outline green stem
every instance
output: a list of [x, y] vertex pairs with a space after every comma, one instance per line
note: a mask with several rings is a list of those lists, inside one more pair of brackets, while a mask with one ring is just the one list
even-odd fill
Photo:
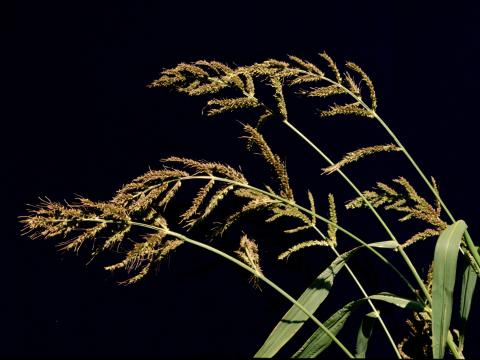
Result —
[[[128, 221], [129, 225], [145, 228], [156, 231], [162, 231], [169, 235], [216, 254], [228, 260], [244, 269], [263, 281], [288, 300], [296, 306], [303, 312], [330, 337], [349, 358], [354, 358], [353, 354], [345, 347], [335, 335], [308, 310], [300, 303], [276, 284], [268, 278], [234, 257], [204, 243], [189, 238], [182, 234], [163, 228], [148, 224], [132, 221]], [[115, 220], [93, 219], [84, 219], [85, 221], [98, 222], [115, 223]]]
[[[407, 150], [403, 145], [395, 134], [381, 117], [358, 96], [341, 84], [329, 78], [323, 77], [324, 80], [341, 88], [357, 101], [360, 104], [375, 118], [386, 131], [401, 150], [434, 195], [452, 222], [456, 221], [453, 215], [448, 208], [431, 182], [427, 177]], [[473, 243], [472, 239], [467, 228], [465, 235], [467, 246], [472, 255], [475, 260], [477, 269], [480, 268], [480, 256], [477, 248]]]
[[[397, 242], [398, 246], [396, 248], [406, 263], [415, 278], [426, 298], [431, 299], [427, 289], [416, 269], [401, 246], [396, 238], [378, 212], [358, 188], [344, 172], [340, 168], [336, 172], [340, 174], [342, 177], [361, 198], [372, 212], [391, 238], [392, 240]], [[334, 165], [333, 161], [307, 137], [292, 124], [285, 120], [282, 122], [301, 138], [311, 147], [326, 160], [329, 165]]]
[[[397, 358], [401, 359], [402, 357], [390, 333], [379, 312], [370, 298], [368, 294], [346, 261], [345, 263], [345, 267], [364, 297], [367, 301], [369, 305], [376, 315], [386, 335], [396, 354]], [[317, 226], [313, 226], [314, 230], [321, 236], [323, 240], [326, 240], [327, 238], [318, 228]], [[337, 257], [340, 257], [340, 253], [337, 250], [333, 244], [329, 244], [330, 247]]]

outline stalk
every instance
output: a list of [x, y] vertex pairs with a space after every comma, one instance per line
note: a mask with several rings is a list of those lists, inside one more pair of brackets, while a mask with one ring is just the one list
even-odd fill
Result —
[[[427, 300], [430, 296], [426, 287], [416, 269], [405, 252], [400, 246], [396, 238], [388, 226], [378, 212], [358, 188], [344, 172], [340, 168], [336, 172], [340, 174], [342, 177], [349, 185], [362, 199], [375, 216], [392, 240], [396, 242], [399, 246], [396, 248], [406, 263], [415, 278]], [[286, 120], [282, 122], [301, 138], [320, 155], [325, 159], [329, 165], [334, 165], [333, 161], [319, 148], [317, 146], [292, 124]]]
[[[359, 97], [341, 84], [333, 80], [323, 76], [324, 80], [341, 88], [351, 96], [364, 107], [364, 109], [371, 113], [374, 117], [386, 131], [401, 150], [425, 183], [439, 202], [441, 206], [451, 221], [456, 222], [455, 218], [446, 205], [440, 195], [436, 190], [431, 182], [395, 134], [381, 117], [372, 109]], [[465, 233], [465, 237], [467, 248], [471, 253], [476, 263], [475, 267], [480, 270], [480, 256], [477, 248], [474, 244], [472, 239], [467, 229]]]
[[[156, 231], [160, 231], [191, 244], [204, 249], [220, 256], [244, 269], [263, 281], [285, 298], [300, 309], [306, 315], [328, 335], [349, 358], [354, 358], [353, 354], [348, 350], [334, 334], [309, 311], [300, 303], [275, 283], [264, 275], [232, 256], [204, 243], [192, 239], [182, 234], [163, 228], [152, 225], [142, 223], [133, 221], [127, 221], [129, 225], [140, 227]], [[83, 219], [83, 221], [96, 222], [115, 223], [116, 221], [112, 220], [96, 219]]]
[[[402, 359], [402, 357], [390, 333], [379, 312], [370, 298], [368, 294], [365, 290], [349, 265], [345, 261], [345, 267], [355, 283], [368, 303], [371, 308], [375, 313], [389, 341], [393, 348], [397, 358]], [[326, 236], [315, 226], [313, 226], [316, 232], [326, 241]], [[341, 255], [331, 243], [329, 246], [338, 258]]]
[[[352, 188], [362, 199], [379, 221], [391, 238], [399, 245], [398, 241], [380, 215], [368, 200], [358, 188], [342, 170], [340, 168], [335, 172], [338, 172]], [[404, 250], [399, 246], [396, 248], [400, 254], [415, 278], [428, 302], [432, 304], [432, 299], [424, 283], [410, 259]], [[302, 133], [286, 120], [282, 121], [285, 124], [305, 141], [331, 165], [334, 165], [330, 158], [325, 154]], [[447, 338], [447, 344], [455, 358], [460, 359], [462, 358], [451, 336]]]

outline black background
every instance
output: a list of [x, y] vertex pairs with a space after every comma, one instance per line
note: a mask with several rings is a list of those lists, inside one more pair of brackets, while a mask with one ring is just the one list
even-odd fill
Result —
[[[117, 188], [148, 169], [160, 166], [159, 159], [173, 154], [228, 162], [243, 169], [252, 178], [265, 176], [262, 162], [245, 153], [238, 121], [201, 117], [204, 100], [192, 99], [166, 91], [146, 88], [162, 69], [183, 61], [214, 59], [233, 64], [246, 64], [272, 57], [284, 58], [288, 53], [318, 61], [317, 53], [325, 50], [340, 64], [349, 59], [361, 65], [375, 82], [379, 100], [379, 111], [427, 173], [436, 177], [445, 200], [454, 214], [470, 223], [472, 236], [476, 239], [479, 197], [477, 186], [478, 144], [479, 24], [474, 3], [457, 2], [449, 6], [406, 5], [402, 2], [298, 2], [269, 4], [240, 2], [217, 4], [177, 2], [172, 3], [131, 1], [95, 3], [18, 3], [2, 11], [2, 122], [2, 258], [3, 270], [1, 355], [30, 356], [152, 356], [173, 357], [252, 356], [290, 304], [264, 286], [260, 292], [248, 284], [248, 276], [222, 259], [186, 246], [161, 265], [158, 274], [133, 287], [119, 287], [98, 261], [85, 266], [88, 257], [56, 253], [53, 242], [33, 241], [21, 236], [17, 217], [25, 214], [26, 203], [36, 203], [41, 195], [55, 200], [70, 199], [79, 194], [96, 199], [107, 199]], [[335, 159], [359, 146], [390, 141], [377, 124], [361, 119], [319, 119], [312, 104], [306, 106], [291, 95], [291, 120]], [[321, 204], [328, 192], [334, 192], [340, 204], [354, 195], [336, 176], [318, 177], [323, 162], [280, 124], [268, 124], [265, 135], [274, 149], [286, 160], [299, 201], [305, 202], [305, 189], [312, 188]], [[266, 243], [260, 243], [266, 272], [296, 297], [333, 257], [316, 249], [293, 257], [286, 265], [272, 260], [293, 241], [276, 238], [279, 229], [259, 228], [254, 220], [247, 228]], [[383, 154], [348, 169], [363, 188], [401, 174], [413, 179], [422, 193], [429, 194], [401, 157]], [[354, 262], [370, 292], [387, 290], [406, 295], [403, 287], [366, 254]], [[369, 239], [385, 240], [381, 229], [366, 212], [339, 212], [343, 224]], [[318, 313], [321, 320], [358, 294], [347, 277], [340, 275], [332, 296]], [[431, 255], [433, 240], [408, 251], [423, 270]], [[228, 250], [235, 249], [240, 234], [233, 232], [213, 244]], [[390, 354], [379, 328], [371, 354]], [[354, 319], [343, 337], [352, 343], [360, 319]], [[406, 329], [392, 317], [395, 339], [401, 339]], [[467, 338], [466, 355], [474, 355], [474, 337]], [[413, 229], [399, 230], [399, 237], [408, 237]], [[353, 246], [345, 238], [340, 248]], [[339, 354], [332, 346], [331, 355]], [[478, 310], [471, 315], [478, 319]]]

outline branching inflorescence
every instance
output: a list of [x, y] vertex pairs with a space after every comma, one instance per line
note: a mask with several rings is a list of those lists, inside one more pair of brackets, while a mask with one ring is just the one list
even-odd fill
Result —
[[[425, 285], [403, 249], [418, 241], [442, 234], [449, 226], [441, 217], [443, 208], [452, 221], [452, 216], [441, 200], [435, 180], [425, 180], [434, 193], [435, 201], [433, 205], [418, 193], [407, 179], [401, 176], [392, 180], [392, 186], [378, 181], [375, 188], [361, 192], [343, 172], [343, 168], [371, 155], [386, 152], [403, 152], [423, 177], [422, 172], [394, 135], [394, 144], [371, 145], [347, 153], [335, 163], [289, 122], [286, 94], [286, 89], [293, 88], [297, 95], [329, 102], [327, 107], [319, 111], [320, 117], [349, 116], [378, 120], [393, 135], [376, 113], [378, 102], [372, 81], [358, 65], [347, 61], [343, 73], [327, 53], [320, 53], [325, 68], [295, 56], [289, 56], [287, 62], [271, 59], [245, 66], [232, 67], [219, 62], [202, 60], [191, 63], [182, 63], [173, 68], [165, 70], [148, 86], [172, 89], [188, 95], [209, 97], [202, 112], [209, 116], [247, 111], [254, 120], [254, 125], [243, 124], [247, 149], [261, 156], [269, 169], [273, 182], [263, 188], [255, 187], [242, 172], [226, 164], [173, 156], [163, 159], [164, 168], [149, 171], [122, 187], [109, 201], [96, 202], [81, 197], [72, 204], [61, 204], [46, 200], [31, 209], [30, 214], [21, 219], [32, 238], [64, 237], [58, 245], [60, 250], [79, 252], [87, 241], [92, 242], [92, 257], [104, 252], [124, 255], [119, 261], [105, 267], [109, 271], [125, 271], [129, 277], [120, 283], [131, 284], [141, 279], [186, 241], [208, 249], [236, 263], [250, 272], [255, 285], [262, 279], [290, 301], [321, 328], [327, 348], [333, 340], [349, 357], [353, 356], [335, 336], [350, 314], [336, 322], [344, 321], [336, 331], [337, 322], [325, 326], [316, 318], [301, 301], [297, 301], [264, 276], [264, 271], [260, 265], [260, 252], [257, 242], [242, 234], [235, 258], [171, 230], [165, 218], [166, 208], [186, 182], [200, 184], [188, 207], [182, 210], [175, 224], [187, 231], [208, 220], [227, 197], [236, 198], [237, 208], [229, 212], [215, 228], [214, 236], [222, 236], [247, 214], [262, 213], [266, 225], [287, 218], [296, 223], [295, 227], [284, 229], [284, 233], [296, 235], [300, 232], [312, 234], [309, 240], [298, 242], [278, 255], [278, 260], [283, 260], [300, 250], [318, 246], [331, 248], [336, 256], [336, 271], [345, 266], [373, 311], [370, 315], [379, 321], [398, 358], [407, 357], [403, 349], [408, 338], [396, 344], [378, 311], [353, 271], [345, 262], [349, 256], [339, 254], [336, 248], [338, 229], [372, 250], [373, 245], [368, 244], [338, 225], [336, 206], [333, 193], [328, 195], [328, 214], [324, 217], [319, 215], [313, 194], [307, 190], [309, 207], [298, 205], [290, 180], [285, 162], [271, 149], [260, 130], [265, 121], [277, 120], [287, 125], [321, 155], [330, 165], [323, 169], [324, 174], [339, 173], [356, 192], [358, 196], [346, 204], [346, 209], [369, 208], [385, 228], [392, 240], [375, 244], [379, 247], [394, 248], [400, 252], [423, 292], [416, 291], [402, 274], [379, 253], [373, 250], [378, 257], [397, 272], [415, 294], [423, 311], [414, 313], [413, 320], [406, 321], [411, 331], [426, 338], [430, 337], [432, 320], [430, 307], [432, 303], [431, 272]], [[401, 223], [413, 218], [429, 225], [403, 242], [398, 241], [377, 211], [381, 209], [395, 211], [401, 214]], [[480, 275], [480, 268], [468, 233], [461, 245], [473, 269]], [[449, 337], [448, 344], [455, 357], [461, 357], [461, 350]], [[346, 315], [347, 306], [327, 321]], [[326, 223], [326, 235], [319, 228], [318, 219]], [[426, 340], [422, 340], [423, 354], [427, 357], [430, 348], [424, 346]], [[261, 85], [268, 91], [257, 91]], [[329, 277], [333, 270], [322, 273]], [[144, 229], [140, 235], [134, 228]], [[403, 304], [397, 297], [396, 305]]]

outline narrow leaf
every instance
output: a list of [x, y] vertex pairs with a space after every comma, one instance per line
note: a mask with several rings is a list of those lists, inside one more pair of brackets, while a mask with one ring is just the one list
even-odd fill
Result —
[[[274, 356], [295, 334], [303, 325], [308, 318], [298, 307], [292, 306], [282, 318], [273, 330], [265, 342], [255, 355], [255, 357], [266, 358]], [[333, 284], [334, 277], [343, 267], [347, 259], [361, 247], [357, 247], [341, 255], [334, 260], [328, 268], [324, 270], [304, 292], [297, 301], [313, 314], [328, 295]]]
[[[315, 358], [326, 349], [328, 348], [332, 341], [330, 337], [319, 327], [306, 342], [293, 356], [293, 358]], [[367, 300], [361, 299], [349, 303], [335, 313], [327, 320], [323, 324], [336, 336], [343, 327], [354, 309]]]
[[377, 320], [378, 316], [376, 312], [371, 312], [366, 314], [362, 320], [357, 336], [356, 351], [355, 358], [365, 358], [369, 340], [373, 331], [373, 327]]
[[[296, 358], [315, 358], [326, 349], [332, 342], [331, 338], [319, 327], [306, 342], [293, 356]], [[338, 334], [345, 324], [352, 312], [360, 305], [368, 301], [366, 299], [359, 299], [349, 303], [339, 310], [323, 323], [334, 335]], [[387, 302], [402, 308], [409, 308], [417, 310], [424, 308], [421, 305], [415, 301], [402, 298], [390, 293], [380, 293], [372, 296], [368, 297], [373, 300], [377, 300]]]
[[452, 314], [453, 295], [455, 280], [458, 254], [460, 243], [467, 226], [463, 220], [460, 220], [449, 226], [439, 235], [435, 249], [433, 269], [432, 296], [432, 349], [434, 358], [443, 358]]
[[[334, 260], [328, 268], [324, 270], [304, 292], [297, 301], [313, 314], [328, 295], [333, 284], [334, 277], [343, 267], [350, 256], [359, 249], [366, 246], [362, 245], [340, 255]], [[308, 318], [297, 306], [293, 305], [278, 323], [262, 346], [255, 355], [255, 357], [262, 358], [266, 358], [274, 356], [296, 333], [301, 328]], [[367, 244], [371, 247], [390, 248], [394, 245], [392, 241], [382, 241]]]
[[477, 275], [475, 271], [471, 265], [467, 262], [465, 262], [464, 271], [463, 271], [461, 291], [460, 298], [460, 317], [459, 340], [459, 349], [461, 353], [463, 351], [465, 330], [471, 307], [472, 299], [476, 284], [477, 279]]
[[393, 240], [387, 240], [389, 241], [384, 241], [372, 243], [368, 244], [372, 247], [379, 248], [394, 249], [398, 247], [399, 245], [397, 241]]
[[368, 297], [373, 300], [377, 300], [386, 302], [397, 306], [404, 309], [410, 309], [416, 311], [423, 311], [424, 308], [422, 304], [414, 300], [406, 299], [387, 292], [384, 292]]

